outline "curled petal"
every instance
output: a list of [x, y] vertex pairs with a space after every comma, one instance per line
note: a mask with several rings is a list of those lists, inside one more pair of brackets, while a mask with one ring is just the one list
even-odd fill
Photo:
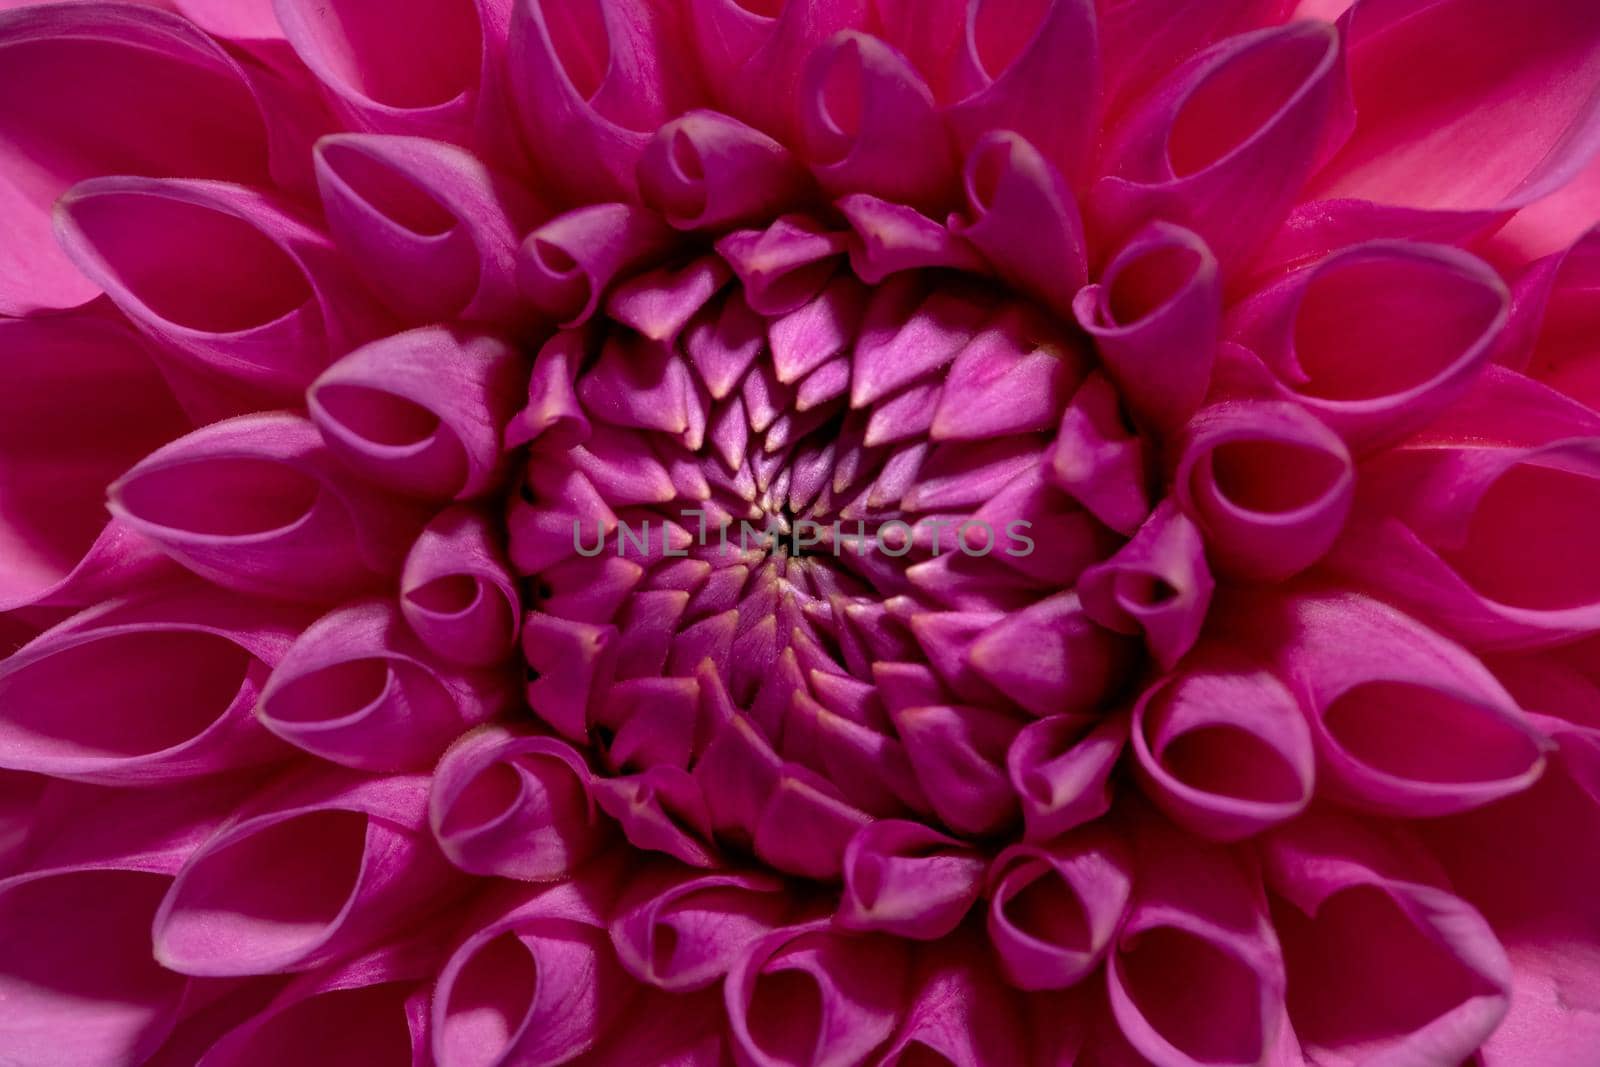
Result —
[[1293, 10], [1298, 16], [1315, 15], [1334, 21], [1336, 11], [1346, 5], [1344, 0], [1296, 5], [1293, 0], [1221, 0], [1201, 5], [1178, 0], [1129, 0], [1112, 8], [1100, 8], [1098, 24], [1108, 110], [1114, 115], [1133, 102], [1155, 82], [1199, 50], [1233, 34], [1283, 21]]
[[311, 422], [284, 412], [241, 417], [202, 428], [152, 453], [109, 488], [111, 513], [185, 566], [213, 582], [237, 590], [323, 602], [377, 586], [396, 572], [423, 518], [410, 503], [381, 494], [342, 474]]
[[837, 0], [824, 4], [786, 4], [752, 3], [747, 0], [688, 0], [686, 5], [702, 73], [719, 108], [787, 144], [794, 144], [804, 65], [828, 40], [843, 31], [868, 28], [872, 16], [870, 0]]
[[426, 826], [428, 780], [420, 775], [376, 779], [309, 773], [295, 776], [253, 799], [188, 858], [167, 892], [153, 923], [154, 957], [170, 971], [201, 976], [251, 975], [306, 970], [384, 939], [453, 890], [450, 867], [438, 851]]
[[1187, 229], [1156, 221], [1139, 232], [1109, 263], [1098, 282], [1079, 291], [1072, 304], [1078, 323], [1094, 337], [1099, 353], [1134, 416], [1160, 430], [1170, 431], [1181, 425], [1203, 402], [1210, 382], [1214, 347], [1220, 327], [1221, 285], [1217, 261], [1202, 239]]
[[514, 349], [499, 339], [446, 327], [427, 327], [381, 339], [354, 351], [319, 376], [306, 395], [310, 414], [330, 448], [340, 459], [364, 477], [410, 496], [467, 499], [491, 489], [502, 471], [501, 436], [519, 401], [521, 364]]
[[[1367, 200], [1398, 207], [1460, 212], [1499, 211], [1528, 204], [1567, 184], [1590, 160], [1600, 135], [1600, 103], [1589, 93], [1561, 88], [1593, 84], [1600, 71], [1600, 24], [1593, 9], [1547, 0], [1530, 3], [1519, 14], [1518, 32], [1509, 38], [1495, 32], [1496, 8], [1476, 0], [1459, 0], [1418, 11], [1396, 4], [1364, 4], [1352, 12], [1347, 28], [1352, 93], [1362, 120], [1348, 144], [1317, 177], [1311, 193], [1319, 198]], [[1416, 137], [1417, 121], [1427, 121], [1428, 137]], [[1485, 156], [1480, 149], [1492, 143], [1496, 151]], [[1409, 87], [1429, 85], [1425, 95]]]
[[132, 320], [190, 370], [237, 392], [228, 397], [234, 411], [291, 403], [328, 363], [381, 329], [373, 303], [330, 240], [265, 194], [218, 182], [109, 176], [82, 182], [61, 199], [55, 215], [58, 236], [69, 256]]
[[575, 381], [587, 350], [582, 332], [563, 331], [557, 333], [541, 346], [535, 359], [528, 387], [528, 403], [507, 426], [504, 441], [506, 448], [512, 449], [544, 437], [549, 442], [568, 444], [581, 442], [591, 431], [590, 421], [576, 394]]
[[452, 508], [441, 513], [426, 527], [407, 557], [400, 579], [400, 608], [410, 628], [431, 651], [453, 662], [472, 667], [486, 667], [504, 661], [513, 650], [520, 625], [520, 597], [506, 561], [499, 534], [483, 514], [463, 508]]
[[[185, 779], [282, 758], [286, 752], [262, 732], [252, 713], [269, 676], [306, 620], [299, 609], [182, 586], [93, 607], [42, 634], [0, 662], [0, 760], [9, 767], [91, 782], [144, 784]], [[187, 664], [181, 672], [171, 669], [174, 661]]]
[[51, 206], [70, 187], [87, 178], [113, 174], [210, 178], [260, 184], [269, 182], [266, 129], [260, 103], [240, 66], [215, 42], [179, 16], [150, 7], [97, 3], [67, 6], [33, 5], [0, 11], [0, 150], [0, 201], [10, 228], [0, 255], [0, 314], [17, 315], [33, 310], [76, 306], [98, 294], [97, 280], [81, 275], [51, 235]]
[[592, 774], [580, 753], [558, 739], [521, 734], [495, 724], [466, 734], [446, 753], [434, 773], [430, 803], [430, 823], [444, 853], [457, 866], [473, 874], [544, 882], [568, 875], [608, 838], [591, 791]]
[[411, 321], [432, 322], [450, 320], [513, 322], [517, 319], [516, 256], [521, 236], [542, 213], [520, 186], [487, 168], [470, 153], [452, 145], [422, 138], [363, 134], [338, 134], [325, 137], [316, 145], [315, 166], [324, 211], [333, 237], [392, 311]]
[[0, 1040], [11, 1057], [72, 1067], [91, 1067], [114, 1062], [143, 1062], [160, 1045], [178, 1020], [191, 980], [160, 965], [150, 954], [149, 924], [171, 880], [170, 874], [138, 869], [69, 869], [56, 871], [36, 871], [0, 881], [0, 991], [8, 1007], [0, 1022]]
[[916, 776], [940, 820], [958, 833], [981, 834], [996, 831], [1016, 816], [1017, 803], [1004, 769], [1005, 752], [1023, 724], [1011, 714], [979, 706], [934, 705], [893, 710], [891, 714]]
[[1553, 644], [1600, 630], [1600, 575], [1593, 566], [1589, 531], [1600, 496], [1600, 438], [1582, 437], [1528, 449], [1445, 443], [1396, 456], [1373, 473], [1370, 495], [1361, 499], [1348, 542], [1337, 547], [1333, 561], [1339, 568], [1474, 647], [1511, 647]]
[[404, 624], [392, 601], [370, 600], [341, 608], [311, 625], [277, 665], [262, 694], [258, 714], [265, 725], [284, 740], [325, 759], [358, 769], [392, 771], [427, 768], [461, 730], [491, 718], [509, 705], [510, 687], [501, 673], [467, 673], [435, 662]]
[[269, 1064], [292, 1062], [314, 1067], [327, 1067], [371, 1058], [386, 1063], [424, 1067], [428, 1062], [428, 985], [438, 953], [438, 934], [427, 930], [419, 936], [385, 946], [365, 956], [295, 977], [258, 1011], [215, 1041], [198, 1061], [197, 1067], [265, 1067]]
[[817, 879], [838, 879], [849, 840], [870, 820], [867, 815], [839, 798], [828, 783], [790, 764], [774, 785], [754, 829], [753, 848], [763, 861], [784, 872]]
[[444, 965], [434, 991], [431, 1016], [432, 1051], [438, 1067], [469, 1067], [505, 1063], [547, 1066], [571, 1061], [594, 1047], [628, 1006], [638, 989], [619, 965], [602, 919], [616, 893], [616, 864], [599, 862], [576, 878], [553, 887], [524, 890], [494, 904], [489, 916], [473, 919], [470, 931]]
[[663, 125], [643, 151], [638, 168], [638, 181], [643, 201], [679, 230], [718, 230], [779, 215], [807, 197], [811, 185], [801, 165], [781, 143], [733, 118], [714, 111], [694, 110]]
[[1096, 183], [1090, 200], [1095, 227], [1113, 237], [1130, 234], [1150, 218], [1159, 217], [1187, 226], [1206, 241], [1225, 270], [1245, 263], [1282, 220], [1321, 157], [1341, 140], [1351, 120], [1341, 37], [1335, 26], [1306, 19], [1228, 38], [1186, 63], [1141, 103], [1109, 149], [1110, 175]]
[[1296, 598], [1262, 614], [1250, 625], [1285, 635], [1277, 649], [1278, 670], [1307, 712], [1318, 754], [1319, 778], [1329, 792], [1376, 811], [1416, 817], [1464, 811], [1526, 789], [1545, 770], [1544, 742], [1508, 692], [1472, 654], [1387, 606], [1356, 595]]
[[979, 855], [952, 838], [917, 823], [895, 820], [878, 820], [857, 831], [845, 853], [843, 869], [844, 889], [836, 921], [849, 929], [874, 930], [918, 940], [936, 940], [947, 936], [959, 925], [981, 892], [984, 863]]
[[381, 12], [355, 0], [314, 3], [310, 0], [274, 0], [275, 11], [285, 37], [339, 112], [353, 127], [383, 133], [421, 135], [468, 145], [492, 146], [500, 156], [510, 155], [504, 130], [509, 120], [495, 72], [504, 61], [505, 5], [497, 0], [415, 0], [386, 6]]
[[1024, 817], [1026, 841], [1047, 841], [1102, 816], [1110, 809], [1112, 798], [1111, 775], [1117, 765], [1129, 733], [1128, 719], [1121, 715], [1098, 720], [1088, 716], [1063, 714], [1046, 717], [1025, 727], [1015, 737], [1007, 754], [1008, 776], [1019, 799]]
[[621, 964], [640, 981], [679, 994], [716, 984], [748, 947], [780, 923], [790, 906], [779, 880], [768, 875], [727, 872], [711, 873], [660, 865], [638, 873], [624, 891], [609, 929]]
[[1200, 635], [1215, 585], [1205, 561], [1205, 546], [1198, 528], [1169, 501], [1164, 501], [1124, 547], [1108, 560], [1084, 571], [1078, 586], [1086, 615], [1105, 627], [1123, 632], [1141, 631], [1158, 664], [1168, 670], [1188, 652]]
[[[1085, 239], [1077, 203], [1060, 172], [1028, 141], [1006, 129], [983, 135], [966, 156], [964, 182], [970, 217], [952, 219], [952, 230], [973, 245], [1004, 279], [1023, 290], [1063, 317], [1070, 316], [1073, 296], [1086, 280]], [[1056, 6], [1067, 6], [1075, 0], [1055, 0]]]
[[[908, 1067], [917, 1062], [949, 1063], [958, 1067], [999, 1067], [1030, 1062], [1059, 1062], [1050, 1058], [1031, 1061], [1027, 1054], [1031, 1039], [1026, 1003], [995, 973], [979, 936], [969, 932], [938, 940], [921, 953], [912, 982], [913, 992], [907, 1006], [903, 1022], [887, 1052], [876, 1062], [885, 1067]], [[1041, 1043], [1039, 1057], [1047, 1056]]]
[[894, 939], [873, 935], [847, 935], [814, 924], [777, 930], [750, 946], [730, 971], [725, 986], [728, 1018], [734, 1040], [744, 1060], [760, 1067], [809, 1064], [836, 1067], [858, 1063], [893, 1034], [899, 1018], [909, 969], [905, 951]]
[[1122, 1034], [1139, 1053], [1161, 1067], [1195, 1067], [1200, 1064], [1276, 1062], [1275, 1051], [1287, 1028], [1284, 963], [1258, 874], [1243, 856], [1199, 844], [1152, 820], [1139, 832], [1136, 886], [1128, 913], [1118, 932], [1106, 973], [1112, 1014]]
[[1389, 838], [1346, 817], [1322, 814], [1272, 833], [1263, 850], [1268, 878], [1275, 893], [1288, 903], [1275, 911], [1290, 976], [1290, 1012], [1306, 1054], [1331, 1061], [1385, 1065], [1430, 1060], [1449, 1063], [1473, 1054], [1505, 1016], [1511, 991], [1511, 967], [1487, 920], [1442, 885], [1438, 875], [1421, 869], [1415, 842]]
[[711, 814], [700, 783], [680, 768], [657, 764], [642, 774], [596, 778], [592, 785], [597, 801], [606, 814], [619, 823], [624, 835], [635, 848], [664, 853], [692, 867], [711, 868], [719, 866], [719, 859], [711, 840]]
[[720, 239], [715, 247], [739, 277], [749, 309], [771, 318], [786, 315], [811, 301], [824, 287], [840, 265], [839, 258], [849, 247], [845, 234], [827, 231], [821, 224], [805, 216], [781, 216], [764, 230], [738, 230]]
[[1083, 380], [1062, 416], [1047, 472], [1052, 483], [1079, 501], [1097, 519], [1119, 533], [1132, 535], [1150, 514], [1143, 442], [1123, 420], [1115, 387], [1097, 370]]
[[523, 295], [545, 316], [559, 321], [564, 328], [580, 325], [594, 315], [611, 285], [640, 266], [663, 255], [672, 245], [675, 233], [651, 212], [622, 203], [596, 204], [565, 213], [535, 229], [522, 243], [516, 277]]
[[1095, 707], [1123, 680], [1131, 662], [1130, 642], [1096, 623], [1075, 592], [1059, 593], [1002, 619], [974, 642], [967, 658], [972, 668], [989, 683], [1034, 715], [1080, 712]]
[[1014, 130], [1073, 181], [1080, 179], [1094, 147], [1100, 78], [1095, 5], [1089, 0], [1030, 0], [1021, 4], [990, 0], [967, 0], [964, 32], [956, 43], [955, 72], [947, 91], [948, 121], [962, 148], [968, 151], [993, 129]]
[[1277, 376], [1282, 394], [1311, 410], [1358, 450], [1390, 441], [1422, 425], [1466, 392], [1476, 373], [1493, 356], [1493, 344], [1507, 319], [1510, 294], [1496, 273], [1473, 255], [1448, 246], [1403, 242], [1372, 242], [1337, 252], [1243, 302], [1229, 313], [1228, 334], [1257, 354]]
[[1196, 415], [1185, 431], [1175, 482], [1175, 497], [1205, 533], [1208, 561], [1225, 575], [1261, 580], [1281, 580], [1311, 565], [1328, 551], [1344, 527], [1353, 500], [1356, 481], [1353, 460], [1345, 443], [1330, 429], [1296, 405], [1267, 400], [1230, 400], [1211, 405]]
[[[955, 162], [943, 122], [936, 113], [932, 94], [907, 60], [877, 38], [846, 31], [827, 42], [809, 58], [800, 90], [800, 151], [822, 187], [831, 194], [866, 194], [915, 207], [933, 209], [947, 204], [955, 185]], [[917, 160], [916, 166], [905, 166], [907, 160]]]
[[1132, 714], [1132, 745], [1146, 793], [1176, 822], [1201, 836], [1224, 841], [1235, 840], [1294, 818], [1310, 803], [1314, 789], [1316, 754], [1304, 714], [1287, 688], [1266, 670], [1233, 654], [1216, 650], [1196, 653], [1182, 671], [1154, 685], [1141, 696]]
[[1076, 984], [1097, 969], [1107, 953], [1128, 903], [1133, 875], [1132, 855], [1120, 839], [1108, 832], [1085, 831], [1047, 845], [1015, 844], [995, 857], [987, 878], [989, 938], [1008, 983], [1029, 990], [1057, 989]]
[[912, 269], [945, 268], [980, 273], [987, 269], [985, 262], [968, 241], [954, 233], [947, 224], [938, 222], [913, 208], [866, 194], [851, 194], [841, 198], [835, 205], [846, 217], [855, 232], [850, 252], [852, 271], [861, 281], [876, 285], [890, 274]]
[[654, 131], [694, 102], [695, 86], [681, 66], [684, 49], [669, 13], [647, 0], [515, 0], [511, 18], [508, 66], [513, 97], [525, 136], [542, 176], [569, 200], [580, 203], [603, 199], [636, 200], [635, 169]]
[[0, 502], [0, 612], [40, 604], [93, 603], [101, 592], [127, 588], [159, 572], [161, 556], [117, 522], [108, 522], [104, 507], [104, 486], [155, 448], [189, 428], [147, 347], [127, 328], [97, 314], [0, 321], [0, 455], [0, 483], [6, 487]]

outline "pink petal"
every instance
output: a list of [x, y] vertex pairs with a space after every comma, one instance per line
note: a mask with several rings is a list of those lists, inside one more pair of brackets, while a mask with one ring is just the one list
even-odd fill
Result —
[[658, 864], [641, 870], [624, 891], [609, 929], [621, 964], [640, 981], [679, 994], [715, 985], [752, 943], [770, 932], [791, 908], [780, 881], [766, 874], [706, 873]]
[[563, 214], [543, 224], [523, 239], [516, 277], [522, 293], [545, 316], [560, 321], [563, 327], [578, 326], [594, 315], [611, 285], [647, 262], [660, 258], [671, 246], [674, 232], [651, 213], [623, 203], [595, 204]]
[[643, 201], [680, 230], [714, 230], [761, 221], [794, 207], [809, 194], [811, 181], [786, 147], [738, 120], [714, 111], [694, 110], [663, 125], [646, 146], [638, 164], [638, 181]]
[[307, 392], [307, 405], [331, 452], [361, 476], [404, 494], [428, 498], [467, 498], [482, 494], [496, 483], [502, 471], [502, 434], [518, 403], [523, 366], [513, 348], [496, 338], [455, 328], [427, 327], [378, 340], [349, 354], [318, 377]]
[[462, 508], [452, 508], [440, 513], [423, 532], [408, 554], [400, 579], [400, 609], [411, 629], [432, 652], [467, 667], [486, 667], [506, 660], [514, 648], [521, 620], [520, 597], [506, 561], [500, 533], [482, 513]]
[[318, 141], [315, 159], [323, 206], [334, 239], [392, 311], [411, 322], [433, 322], [459, 318], [474, 321], [508, 322], [520, 316], [515, 279], [516, 255], [522, 235], [543, 212], [519, 185], [488, 169], [471, 154], [452, 145], [420, 138], [361, 134], [335, 134]]
[[127, 588], [161, 572], [160, 556], [104, 514], [104, 487], [144, 455], [189, 428], [147, 347], [130, 331], [100, 314], [0, 321], [0, 443], [0, 483], [6, 486], [0, 521], [0, 611], [44, 603], [89, 603], [114, 590]]
[[252, 800], [188, 859], [162, 901], [153, 926], [155, 956], [167, 969], [206, 977], [304, 970], [384, 939], [453, 889], [448, 867], [426, 827], [427, 781], [424, 777], [357, 778], [323, 773], [290, 777]]
[[466, 728], [492, 718], [509, 705], [511, 688], [503, 672], [467, 672], [435, 661], [406, 628], [393, 602], [372, 599], [347, 605], [312, 624], [281, 659], [262, 693], [258, 714], [264, 724], [283, 739], [322, 758], [358, 769], [385, 771], [414, 770], [430, 767], [447, 745]]
[[836, 921], [849, 929], [874, 930], [918, 940], [937, 940], [950, 934], [961, 922], [982, 890], [983, 858], [947, 836], [916, 823], [896, 820], [881, 820], [870, 824], [856, 834], [846, 851], [843, 871], [844, 891]]
[[379, 493], [343, 475], [311, 423], [296, 415], [280, 413], [246, 416], [205, 427], [154, 452], [109, 488], [111, 513], [177, 561], [211, 581], [238, 590], [321, 602], [375, 586], [396, 573], [422, 518], [409, 503]]
[[609, 839], [591, 792], [591, 773], [582, 756], [570, 746], [554, 738], [527, 735], [497, 724], [465, 734], [445, 755], [434, 772], [430, 802], [430, 824], [444, 854], [459, 867], [473, 874], [546, 882], [567, 876]]

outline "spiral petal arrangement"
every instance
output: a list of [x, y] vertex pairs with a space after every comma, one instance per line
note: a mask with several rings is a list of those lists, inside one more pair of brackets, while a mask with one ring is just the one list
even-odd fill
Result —
[[763, 0], [90, 0], [0, 4], [0, 956], [0, 1063], [70, 1067], [290, 1064], [1085, 1067], [1592, 1067], [1600, 1040], [1600, 555], [1600, 7], [1577, 0]]

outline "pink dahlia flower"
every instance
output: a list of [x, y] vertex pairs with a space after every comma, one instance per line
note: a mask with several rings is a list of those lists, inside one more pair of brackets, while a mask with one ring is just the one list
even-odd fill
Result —
[[171, 0], [0, 4], [0, 1063], [17, 1067], [536, 1067], [850, 1067], [1597, 1067], [1600, 1051], [1600, 228], [1600, 4], [1579, 0]]

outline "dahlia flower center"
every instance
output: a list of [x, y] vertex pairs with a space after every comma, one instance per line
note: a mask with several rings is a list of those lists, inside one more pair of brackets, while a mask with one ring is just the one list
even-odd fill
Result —
[[[1142, 441], [1127, 425], [1115, 390], [1074, 328], [988, 279], [946, 267], [901, 271], [872, 286], [857, 276], [820, 221], [784, 219], [766, 231], [742, 231], [614, 284], [599, 315], [549, 340], [536, 361], [530, 411], [543, 414], [529, 449], [522, 507], [541, 516], [536, 536], [512, 521], [513, 558], [531, 577], [530, 700], [549, 721], [589, 724], [608, 773], [643, 774], [664, 761], [686, 769], [699, 757], [708, 700], [746, 718], [775, 757], [831, 798], [873, 816], [942, 816], [908, 770], [897, 783], [876, 780], [874, 750], [895, 749], [890, 760], [917, 759], [914, 738], [930, 737], [926, 759], [1003, 761], [1004, 746], [1034, 716], [1092, 707], [1119, 681], [1129, 661], [1122, 639], [1085, 618], [1073, 587], [1081, 574], [1115, 554], [1147, 511]], [[958, 814], [955, 829], [993, 832], [1018, 814], [1008, 797], [991, 809]], [[1109, 596], [1159, 604], [1163, 582], [1121, 576]], [[986, 732], [950, 754], [941, 708]], [[573, 273], [577, 260], [554, 245], [534, 253], [547, 271]]]

